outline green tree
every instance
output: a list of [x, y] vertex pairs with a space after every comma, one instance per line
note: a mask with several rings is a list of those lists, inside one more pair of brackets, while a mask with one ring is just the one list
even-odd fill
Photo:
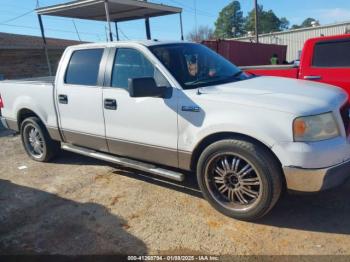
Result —
[[245, 31], [244, 30], [244, 20], [243, 11], [241, 10], [241, 6], [239, 1], [232, 1], [232, 2], [222, 9], [220, 13], [218, 18], [215, 23], [215, 36], [219, 38], [230, 38], [244, 35]]
[[311, 27], [313, 22], [319, 22], [316, 19], [312, 18], [308, 17], [310, 18], [306, 18], [300, 25], [294, 25], [290, 28], [292, 29], [296, 29], [303, 28]]
[[281, 17], [280, 20], [280, 28], [281, 30], [285, 30], [289, 29], [289, 27], [290, 23], [286, 17]]
[[[259, 20], [258, 29], [259, 34], [280, 31], [288, 29], [289, 25], [289, 21], [284, 17], [280, 18], [271, 10], [266, 11], [264, 10], [262, 5], [258, 5], [258, 16]], [[255, 33], [255, 9], [254, 9], [248, 13], [245, 24], [245, 29], [246, 31], [250, 31]]]

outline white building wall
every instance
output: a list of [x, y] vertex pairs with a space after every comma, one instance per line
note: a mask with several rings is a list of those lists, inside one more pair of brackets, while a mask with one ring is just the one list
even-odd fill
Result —
[[[259, 40], [260, 43], [273, 44], [287, 45], [287, 61], [295, 60], [299, 58], [298, 56], [302, 49], [306, 40], [310, 38], [318, 37], [322, 35], [327, 36], [343, 34], [347, 31], [350, 31], [350, 21], [345, 23], [340, 23], [314, 27], [287, 31], [260, 35]], [[234, 39], [236, 40], [243, 41], [254, 41], [254, 37], [243, 37], [239, 38]]]

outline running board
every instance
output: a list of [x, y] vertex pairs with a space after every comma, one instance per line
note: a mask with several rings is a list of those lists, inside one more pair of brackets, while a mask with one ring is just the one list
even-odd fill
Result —
[[169, 170], [157, 167], [157, 166], [150, 164], [126, 158], [114, 156], [108, 154], [102, 153], [89, 149], [84, 148], [69, 144], [64, 143], [60, 144], [62, 149], [68, 151], [86, 156], [105, 161], [110, 162], [131, 168], [146, 172], [180, 182], [184, 181], [184, 174]]

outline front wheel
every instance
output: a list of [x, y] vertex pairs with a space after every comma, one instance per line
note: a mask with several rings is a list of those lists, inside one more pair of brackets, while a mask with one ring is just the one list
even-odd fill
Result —
[[268, 150], [259, 145], [249, 141], [230, 139], [216, 142], [208, 146], [200, 156], [197, 167], [197, 174], [198, 182], [204, 196], [212, 206], [220, 212], [231, 217], [243, 220], [255, 220], [261, 218], [270, 211], [280, 197], [282, 186], [282, 178], [281, 169], [277, 162]]
[[36, 117], [29, 117], [24, 120], [21, 125], [21, 137], [24, 148], [26, 152], [33, 160], [41, 162], [47, 162], [53, 158], [60, 150], [59, 143], [51, 139], [45, 127], [40, 120]]

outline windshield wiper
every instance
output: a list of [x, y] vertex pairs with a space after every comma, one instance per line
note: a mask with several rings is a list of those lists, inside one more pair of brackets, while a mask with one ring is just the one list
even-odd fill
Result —
[[213, 82], [222, 81], [229, 81], [232, 79], [237, 79], [240, 75], [244, 73], [243, 71], [239, 71], [234, 74], [230, 76], [216, 76], [209, 78], [200, 79], [190, 82], [184, 84], [192, 86], [196, 85], [205, 84], [209, 84]]
[[192, 85], [190, 86], [198, 84], [213, 82], [211, 80], [217, 81], [217, 80], [222, 78], [222, 76], [215, 76], [210, 78], [198, 79], [197, 80], [190, 82], [184, 84], [188, 85]]
[[243, 74], [245, 72], [241, 71], [239, 71], [231, 76], [234, 78], [235, 78]]

